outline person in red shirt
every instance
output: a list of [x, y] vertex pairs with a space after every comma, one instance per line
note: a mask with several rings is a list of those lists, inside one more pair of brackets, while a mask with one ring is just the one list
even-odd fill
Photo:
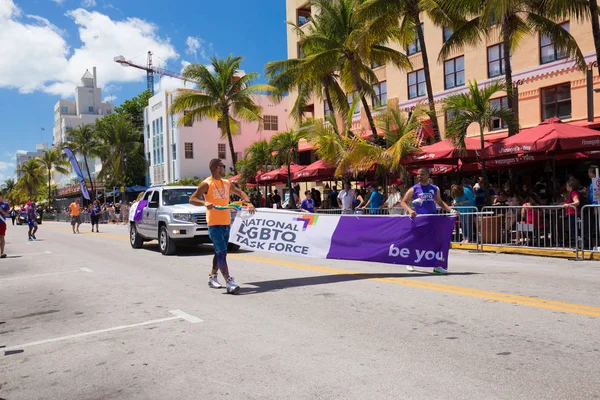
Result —
[[569, 225], [569, 231], [568, 235], [570, 240], [572, 246], [577, 236], [578, 231], [577, 226], [577, 219], [581, 212], [581, 202], [579, 190], [579, 180], [572, 178], [567, 181], [566, 187], [568, 195], [567, 200], [565, 204], [565, 215], [567, 216]]

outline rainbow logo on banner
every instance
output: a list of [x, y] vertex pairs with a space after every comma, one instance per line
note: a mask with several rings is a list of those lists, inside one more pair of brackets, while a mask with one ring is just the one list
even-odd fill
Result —
[[305, 231], [308, 227], [316, 225], [317, 222], [319, 217], [318, 215], [305, 215], [307, 216], [302, 216], [294, 219], [294, 221], [304, 222], [303, 231]]

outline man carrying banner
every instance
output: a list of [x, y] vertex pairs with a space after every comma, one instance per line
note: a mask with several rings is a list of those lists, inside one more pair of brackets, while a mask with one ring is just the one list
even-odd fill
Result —
[[70, 214], [71, 218], [71, 223], [73, 231], [74, 234], [79, 233], [79, 228], [81, 224], [80, 213], [80, 200], [78, 197], [74, 202], [69, 205]]
[[220, 269], [226, 283], [227, 293], [239, 293], [239, 287], [235, 282], [233, 277], [229, 275], [227, 260], [227, 250], [229, 241], [231, 218], [231, 211], [227, 209], [216, 209], [215, 206], [228, 206], [231, 194], [237, 195], [246, 202], [250, 213], [254, 213], [255, 209], [246, 193], [224, 178], [225, 172], [225, 166], [220, 159], [212, 159], [208, 165], [212, 175], [202, 182], [190, 198], [190, 204], [197, 206], [205, 206], [206, 208], [209, 237], [213, 243], [215, 254], [213, 258], [212, 270], [209, 276], [208, 285], [212, 288], [223, 288], [217, 278], [217, 274]]
[[[454, 210], [443, 201], [438, 187], [430, 183], [430, 176], [428, 168], [419, 168], [418, 175], [419, 182], [407, 191], [401, 203], [402, 207], [414, 218], [418, 215], [432, 215], [437, 214], [436, 204], [446, 211], [458, 215], [458, 211]], [[446, 274], [447, 270], [441, 267], [435, 267], [433, 271], [436, 274]], [[407, 265], [407, 271], [415, 271], [414, 267]], [[409, 207], [410, 201], [414, 208]]]

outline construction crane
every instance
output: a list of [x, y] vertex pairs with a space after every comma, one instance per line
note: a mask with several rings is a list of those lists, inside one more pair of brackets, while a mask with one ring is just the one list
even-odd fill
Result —
[[197, 83], [196, 81], [190, 80], [185, 78], [179, 73], [172, 72], [158, 67], [153, 66], [152, 61], [152, 52], [148, 51], [147, 61], [147, 65], [145, 66], [133, 63], [132, 61], [126, 60], [124, 56], [120, 55], [114, 58], [114, 61], [120, 64], [125, 67], [131, 67], [146, 71], [147, 75], [147, 87], [151, 92], [152, 95], [154, 95], [154, 74], [162, 75], [171, 77], [183, 80], [188, 82]]

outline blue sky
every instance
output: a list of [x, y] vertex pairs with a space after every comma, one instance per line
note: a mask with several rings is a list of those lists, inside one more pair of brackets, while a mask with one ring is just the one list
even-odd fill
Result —
[[[103, 89], [103, 97], [117, 105], [145, 89], [145, 72], [129, 68], [124, 68], [113, 62], [113, 57], [120, 54], [137, 63], [145, 64], [147, 51], [152, 50], [155, 55], [154, 64], [178, 72], [188, 62], [208, 62], [207, 57], [215, 54], [219, 56], [240, 55], [244, 57], [242, 67], [245, 71], [263, 74], [264, 66], [268, 61], [286, 58], [285, 1], [281, 0], [165, 1], [97, 0], [0, 0], [0, 121], [0, 183], [14, 175], [15, 154], [19, 151], [34, 150], [42, 135], [43, 140], [51, 143], [54, 122], [53, 107], [60, 98], [73, 98], [75, 87], [86, 70], [97, 66], [99, 84]], [[181, 85], [178, 81], [170, 78], [162, 81], [162, 89]]]

